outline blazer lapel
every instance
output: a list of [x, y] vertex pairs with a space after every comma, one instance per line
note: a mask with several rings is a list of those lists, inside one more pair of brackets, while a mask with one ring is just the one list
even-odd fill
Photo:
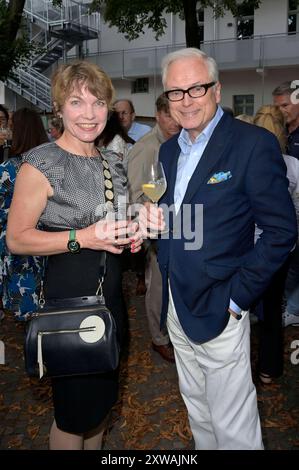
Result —
[[169, 166], [169, 174], [167, 180], [167, 204], [170, 206], [174, 204], [174, 190], [176, 181], [177, 169], [178, 160], [180, 153], [180, 148], [177, 142], [178, 141], [176, 141], [171, 158], [171, 160]]
[[182, 204], [185, 204], [189, 202], [200, 186], [205, 180], [210, 171], [212, 170], [215, 165], [221, 158], [226, 148], [230, 143], [233, 133], [231, 124], [233, 119], [228, 115], [224, 114], [215, 129], [196, 168], [189, 182]]

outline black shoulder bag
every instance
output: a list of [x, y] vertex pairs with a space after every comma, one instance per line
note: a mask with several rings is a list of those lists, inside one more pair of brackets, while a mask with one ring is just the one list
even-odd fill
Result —
[[106, 306], [102, 290], [106, 261], [106, 252], [101, 258], [101, 273], [99, 281], [99, 286], [94, 296], [44, 300], [42, 288], [39, 303], [40, 307], [30, 320], [25, 339], [25, 365], [27, 373], [31, 376], [48, 377], [104, 373], [116, 369], [119, 362], [119, 346], [114, 318]]

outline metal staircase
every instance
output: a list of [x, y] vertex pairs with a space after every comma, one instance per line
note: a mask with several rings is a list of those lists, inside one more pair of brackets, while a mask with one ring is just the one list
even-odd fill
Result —
[[75, 46], [81, 46], [83, 41], [97, 38], [99, 33], [100, 25], [100, 13], [95, 13], [89, 14], [89, 4], [73, 0], [63, 0], [61, 7], [54, 7], [50, 0], [26, 0], [24, 10], [24, 14], [27, 19], [30, 26], [31, 36], [31, 41], [38, 45], [42, 52], [32, 58], [31, 62], [25, 66], [19, 67], [15, 73], [18, 78], [18, 82], [12, 79], [7, 80], [7, 86], [14, 91], [44, 110], [51, 112], [50, 80], [42, 74], [54, 63], [61, 59], [66, 60], [67, 56], [67, 52]]
[[8, 79], [5, 84], [13, 91], [40, 108], [42, 110], [47, 112], [51, 112], [52, 108], [51, 101], [51, 91], [50, 80], [42, 74], [38, 72], [32, 67], [20, 67], [15, 73], [18, 80]]

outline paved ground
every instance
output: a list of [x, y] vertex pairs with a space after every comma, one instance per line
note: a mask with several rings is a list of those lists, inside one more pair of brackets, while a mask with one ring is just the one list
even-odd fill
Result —
[[[116, 450], [121, 449], [167, 450], [178, 449], [193, 449], [193, 443], [188, 425], [185, 409], [179, 394], [175, 366], [166, 362], [150, 349], [150, 341], [144, 309], [144, 297], [134, 297], [135, 277], [129, 272], [125, 278], [125, 289], [128, 302], [130, 329], [130, 337], [129, 352], [122, 364], [120, 400], [113, 410], [108, 431], [105, 438], [104, 449]], [[25, 374], [23, 368], [23, 327], [7, 315], [0, 325], [0, 340], [5, 342], [6, 363], [0, 367], [0, 449], [47, 449], [48, 433], [52, 420], [51, 391], [48, 382], [29, 379]], [[299, 350], [299, 328], [288, 327], [285, 331], [285, 374], [276, 384], [264, 387], [257, 384], [258, 397], [264, 438], [265, 448], [282, 450], [299, 449], [299, 365], [293, 365], [290, 360], [291, 352], [299, 361], [299, 355], [290, 346], [295, 339]], [[256, 359], [257, 326], [252, 326], [252, 342], [253, 370]]]

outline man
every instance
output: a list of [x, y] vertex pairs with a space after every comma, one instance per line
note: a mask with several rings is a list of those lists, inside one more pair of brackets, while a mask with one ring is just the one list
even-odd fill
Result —
[[[152, 162], [157, 160], [160, 145], [171, 137], [179, 132], [180, 127], [172, 118], [169, 113], [169, 106], [167, 98], [162, 93], [156, 101], [156, 124], [154, 128], [137, 142], [132, 148], [129, 153], [128, 174], [128, 183], [131, 202], [135, 203], [144, 201], [143, 193], [141, 188], [143, 181], [142, 177], [144, 168], [149, 166]], [[153, 241], [149, 246], [146, 252], [145, 281], [146, 287], [145, 305], [147, 317], [152, 339], [152, 348], [162, 356], [166, 360], [170, 362], [174, 362], [174, 355], [167, 331], [160, 331], [160, 321], [162, 298], [162, 284], [161, 275], [157, 261], [157, 249], [156, 242]]]
[[114, 107], [119, 116], [121, 124], [125, 129], [130, 137], [136, 142], [148, 132], [151, 130], [151, 127], [146, 125], [135, 122], [135, 110], [132, 101], [125, 99], [115, 101]]
[[[159, 203], [174, 209], [169, 221], [169, 236], [159, 239], [158, 258], [162, 274], [163, 298], [161, 322], [167, 321], [168, 332], [174, 348], [181, 393], [187, 407], [196, 449], [263, 449], [255, 388], [251, 378], [250, 355], [250, 328], [248, 311], [253, 302], [262, 295], [273, 275], [286, 259], [296, 240], [297, 231], [294, 209], [289, 195], [284, 163], [276, 138], [264, 129], [236, 120], [220, 108], [221, 91], [216, 62], [198, 49], [190, 48], [173, 52], [164, 58], [162, 66], [162, 77], [165, 94], [168, 98], [171, 116], [183, 127], [179, 137], [175, 136], [160, 146], [159, 158], [163, 164], [167, 180], [167, 189]], [[152, 205], [149, 210], [140, 210], [140, 224], [144, 231], [146, 224], [152, 229], [165, 226], [160, 220], [162, 208], [156, 209]], [[254, 246], [254, 231], [255, 221], [264, 231]]]
[[[292, 82], [288, 81], [283, 83], [274, 89], [272, 93], [274, 103], [282, 112], [285, 118], [287, 133], [287, 144], [286, 153], [298, 159], [299, 159], [299, 105], [298, 98], [296, 98], [297, 91], [291, 87]], [[296, 247], [292, 252], [285, 288], [285, 295], [287, 303], [286, 308], [282, 316], [282, 323], [285, 328], [290, 325], [299, 326], [299, 245], [297, 241]], [[299, 195], [296, 188], [295, 192]]]
[[299, 160], [299, 101], [296, 92], [295, 88], [290, 87], [293, 82], [289, 81], [283, 83], [274, 89], [272, 93], [273, 97], [273, 101], [275, 105], [279, 107], [285, 118], [287, 133], [287, 144], [286, 153], [295, 157]]
[[64, 130], [63, 122], [61, 118], [57, 117], [54, 117], [50, 120], [48, 132], [49, 139], [50, 141], [54, 141], [58, 139], [62, 134]]
[[[114, 108], [119, 117], [120, 122], [130, 138], [136, 142], [152, 129], [151, 127], [146, 125], [135, 122], [135, 110], [132, 101], [127, 99], [120, 99], [114, 102]], [[131, 260], [132, 269], [136, 272], [137, 277], [136, 296], [142, 296], [146, 293], [145, 278], [144, 255], [143, 251], [133, 257]]]

